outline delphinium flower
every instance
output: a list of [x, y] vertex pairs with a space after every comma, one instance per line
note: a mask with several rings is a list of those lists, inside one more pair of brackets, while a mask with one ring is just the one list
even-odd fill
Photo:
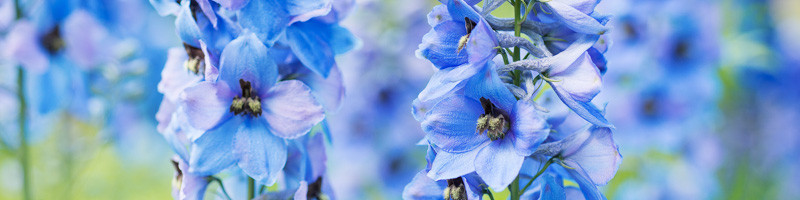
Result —
[[[564, 2], [560, 1], [511, 1], [515, 18], [497, 18], [490, 13], [507, 1], [485, 1], [483, 8], [475, 6], [476, 1], [448, 0], [433, 8], [428, 17], [432, 30], [424, 36], [417, 52], [419, 56], [428, 60], [438, 69], [413, 104], [412, 112], [427, 134], [421, 143], [426, 144], [436, 154], [429, 160], [429, 167], [423, 171], [431, 181], [437, 181], [467, 178], [469, 174], [477, 175], [481, 185], [475, 186], [478, 194], [451, 196], [445, 191], [445, 199], [482, 198], [484, 193], [498, 192], [508, 188], [512, 199], [518, 199], [527, 191], [535, 191], [543, 198], [565, 198], [564, 179], [578, 184], [582, 195], [588, 199], [604, 199], [597, 186], [607, 184], [616, 172], [622, 159], [612, 135], [613, 127], [606, 119], [602, 110], [591, 102], [601, 89], [601, 75], [607, 70], [604, 53], [608, 46], [606, 34], [608, 17], [593, 10], [599, 1]], [[559, 132], [560, 123], [554, 123], [547, 114], [552, 107], [537, 99], [544, 92], [552, 91], [559, 101], [556, 105], [564, 107], [579, 117], [584, 127], [572, 132]], [[422, 199], [426, 197], [414, 196], [421, 184], [416, 182], [406, 187], [404, 197]], [[447, 181], [449, 187], [459, 187], [452, 181]], [[431, 182], [430, 187], [438, 185]]]
[[240, 169], [249, 180], [247, 197], [252, 198], [260, 194], [267, 198], [272, 194], [260, 188], [278, 183], [283, 190], [316, 192], [311, 197], [333, 196], [328, 189], [319, 190], [330, 181], [318, 171], [308, 176], [306, 170], [309, 165], [324, 171], [324, 138], [330, 139], [325, 120], [326, 113], [336, 112], [344, 95], [341, 73], [333, 57], [351, 49], [356, 41], [352, 33], [337, 24], [346, 15], [351, 3], [347, 1], [273, 1], [269, 0], [229, 1], [185, 0], [179, 2], [167, 1], [150, 1], [161, 15], [175, 15], [176, 31], [184, 47], [171, 49], [158, 88], [164, 95], [158, 114], [159, 130], [188, 167], [181, 173], [218, 179], [221, 171], [231, 168]]

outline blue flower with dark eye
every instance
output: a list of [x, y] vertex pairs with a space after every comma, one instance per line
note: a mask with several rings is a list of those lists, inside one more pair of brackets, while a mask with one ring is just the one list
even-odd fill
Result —
[[253, 33], [245, 33], [227, 45], [222, 53], [218, 80], [201, 82], [184, 90], [181, 100], [184, 105], [190, 126], [205, 131], [193, 141], [193, 147], [190, 154], [190, 172], [207, 175], [216, 173], [236, 162], [247, 174], [262, 183], [271, 184], [275, 182], [278, 174], [285, 164], [287, 153], [286, 139], [293, 139], [305, 134], [324, 118], [323, 109], [311, 93], [311, 89], [300, 81], [294, 80], [278, 81], [278, 69], [269, 56], [268, 50]]
[[427, 114], [422, 123], [423, 130], [428, 134], [426, 138], [434, 146], [442, 151], [433, 162], [432, 168], [428, 175], [435, 180], [449, 179], [475, 171], [492, 188], [499, 191], [506, 187], [516, 176], [522, 165], [525, 156], [530, 155], [547, 136], [549, 131], [544, 119], [531, 102], [516, 99], [508, 90], [491, 67], [487, 67], [476, 76], [468, 80], [463, 95], [456, 94], [445, 98], [436, 104]]

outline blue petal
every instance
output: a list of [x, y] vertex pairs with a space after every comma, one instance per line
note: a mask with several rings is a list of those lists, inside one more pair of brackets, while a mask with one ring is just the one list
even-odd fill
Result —
[[202, 37], [202, 34], [195, 20], [193, 19], [190, 7], [190, 0], [184, 0], [181, 4], [181, 8], [179, 12], [175, 21], [176, 32], [184, 43], [188, 44], [191, 46], [198, 47], [200, 46], [199, 41]]
[[542, 115], [535, 108], [532, 103], [521, 100], [516, 103], [512, 116], [512, 125], [514, 136], [514, 146], [520, 155], [527, 156], [533, 153], [536, 149], [547, 137], [549, 135], [550, 129], [548, 129], [546, 121]]
[[263, 114], [269, 124], [271, 131], [276, 135], [283, 138], [290, 139], [299, 137], [309, 132], [313, 126], [323, 120], [324, 116], [324, 111], [321, 105], [313, 96], [310, 89], [306, 85], [299, 81], [295, 80], [289, 80], [280, 82], [270, 89], [262, 98]]
[[17, 22], [6, 35], [4, 47], [4, 57], [12, 59], [22, 65], [27, 70], [29, 70], [38, 74], [44, 73], [48, 69], [50, 64], [47, 56], [38, 41], [39, 41], [36, 30], [33, 24], [23, 20]]
[[596, 19], [568, 5], [562, 3], [558, 1], [550, 1], [546, 3], [552, 8], [554, 12], [565, 25], [571, 29], [575, 31], [580, 33], [601, 35], [608, 31], [608, 27], [607, 27], [602, 24]]
[[622, 157], [618, 150], [618, 148], [613, 139], [613, 136], [609, 128], [593, 127], [586, 131], [576, 133], [576, 137], [581, 138], [581, 135], [589, 135], [585, 140], [569, 140], [575, 141], [564, 146], [577, 146], [580, 148], [571, 148], [566, 150], [563, 154], [565, 158], [565, 164], [575, 167], [576, 163], [585, 172], [595, 185], [604, 185], [614, 177], [622, 161]]
[[[429, 177], [434, 180], [452, 179], [475, 171], [475, 161], [480, 148], [473, 149], [475, 150], [459, 153], [450, 153], [436, 149], [437, 153], [431, 165], [431, 168], [427, 175]], [[479, 147], [484, 147], [487, 145], [483, 145]]]
[[592, 61], [588, 53], [584, 53], [573, 63], [563, 71], [555, 73], [552, 72], [548, 74], [550, 78], [558, 80], [550, 83], [556, 86], [570, 94], [570, 98], [583, 102], [589, 102], [599, 93], [602, 86], [602, 82], [599, 71]]
[[334, 53], [327, 39], [330, 37], [325, 35], [330, 33], [330, 26], [314, 21], [310, 21], [308, 22], [296, 23], [286, 29], [286, 38], [292, 50], [301, 62], [308, 68], [324, 77], [327, 77], [331, 68], [335, 65]]
[[166, 63], [161, 74], [161, 79], [157, 86], [157, 90], [164, 95], [166, 99], [176, 102], [179, 98], [184, 89], [200, 81], [202, 77], [196, 75], [185, 68], [184, 63], [188, 58], [188, 57], [184, 49], [175, 47], [168, 50]]
[[245, 6], [250, 0], [213, 0], [218, 3], [223, 7], [227, 8], [231, 10], [238, 10]]
[[427, 16], [427, 20], [429, 25], [432, 27], [434, 27], [443, 22], [448, 21], [452, 19], [445, 5], [436, 5], [432, 10]]
[[257, 91], [262, 92], [267, 90], [277, 81], [278, 73], [277, 67], [269, 55], [267, 47], [260, 42], [253, 33], [248, 34], [244, 34], [235, 39], [228, 44], [223, 51], [221, 56], [219, 78], [223, 81], [230, 85], [232, 90], [237, 94], [241, 94], [241, 90], [239, 80], [242, 79], [246, 81], [250, 81], [252, 85]]
[[514, 96], [506, 87], [494, 69], [494, 64], [491, 60], [482, 70], [468, 80], [465, 87], [465, 95], [475, 99], [479, 99], [482, 97], [489, 99], [492, 103], [505, 112], [511, 111], [516, 102], [516, 98]]
[[565, 169], [575, 182], [579, 185], [582, 192], [586, 200], [606, 200], [605, 196], [601, 193], [595, 184], [591, 181], [583, 170], [579, 168], [573, 169]]
[[229, 109], [234, 96], [227, 84], [220, 82], [215, 83], [209, 82], [200, 82], [184, 90], [184, 92], [181, 96], [181, 100], [186, 107], [185, 111], [192, 127], [202, 130], [208, 130], [218, 125], [223, 120], [229, 117], [230, 115]]
[[440, 101], [454, 92], [464, 87], [464, 82], [458, 81], [450, 81], [447, 79], [452, 79], [450, 76], [458, 74], [454, 73], [450, 73], [451, 70], [456, 68], [449, 68], [435, 72], [424, 89], [419, 93], [417, 98], [412, 103], [412, 114], [417, 121], [423, 121], [426, 117], [428, 112]]
[[477, 120], [484, 111], [480, 103], [473, 99], [458, 95], [454, 95], [443, 100], [434, 106], [429, 112], [427, 117], [422, 123], [422, 128], [428, 135], [429, 141], [441, 148], [443, 151], [452, 152], [463, 152], [472, 150], [476, 148], [481, 144], [490, 140], [486, 135], [477, 133]]
[[173, 0], [149, 0], [150, 4], [154, 7], [159, 15], [163, 16], [172, 15], [179, 12], [180, 8], [180, 5]]
[[495, 35], [495, 31], [488, 25], [485, 20], [479, 21], [470, 34], [469, 39], [466, 45], [466, 50], [469, 55], [469, 62], [473, 65], [481, 65], [486, 62], [494, 58], [497, 54], [497, 49], [494, 48], [500, 45], [499, 44]]
[[487, 184], [492, 189], [497, 192], [504, 190], [516, 177], [519, 173], [524, 160], [524, 156], [519, 155], [514, 148], [513, 142], [508, 138], [494, 141], [479, 152], [475, 160], [475, 171]]
[[[566, 105], [577, 114], [591, 123], [599, 126], [608, 127], [614, 127], [605, 118], [600, 110], [596, 106], [591, 103], [591, 98], [593, 98], [599, 90], [599, 73], [593, 65], [591, 66], [579, 66], [572, 72], [568, 72], [561, 75], [565, 77], [560, 79], [560, 81], [556, 82], [548, 82], [561, 100]], [[575, 63], [582, 63], [591, 62], [587, 56], [585, 56], [583, 61], [578, 61]]]
[[452, 19], [457, 21], [464, 22], [464, 18], [467, 17], [474, 22], [478, 22], [482, 21], [480, 15], [474, 10], [472, 8], [470, 3], [476, 2], [478, 1], [473, 0], [470, 2], [466, 2], [463, 0], [447, 0], [447, 2], [441, 2], [446, 5]]
[[300, 185], [295, 192], [293, 198], [295, 200], [307, 200], [308, 190], [308, 184], [306, 181], [302, 181], [301, 180]]
[[328, 77], [324, 78], [319, 74], [306, 71], [308, 73], [299, 73], [303, 76], [296, 78], [309, 86], [311, 89], [313, 94], [322, 104], [327, 113], [337, 112], [340, 107], [345, 94], [345, 89], [343, 85], [342, 73], [338, 67], [334, 65]]
[[468, 60], [468, 54], [463, 48], [461, 52], [458, 51], [458, 45], [460, 38], [466, 34], [465, 26], [463, 22], [459, 22], [450, 20], [449, 21], [445, 21], [437, 25], [423, 37], [422, 42], [419, 46], [417, 53], [420, 57], [427, 59], [439, 69], [451, 68], [465, 64]]
[[189, 173], [193, 173], [199, 175], [213, 175], [223, 170], [232, 165], [237, 161], [237, 157], [233, 154], [234, 146], [234, 141], [235, 135], [242, 123], [241, 118], [233, 118], [223, 123], [222, 125], [206, 132], [193, 141], [193, 145], [191, 150], [189, 166], [190, 165]]
[[289, 14], [284, 8], [283, 4], [275, 0], [252, 0], [241, 9], [237, 16], [241, 25], [244, 29], [248, 29], [256, 33], [260, 41], [271, 47], [284, 31], [289, 22]]
[[251, 118], [244, 121], [236, 133], [234, 153], [238, 159], [238, 165], [248, 176], [252, 177], [261, 184], [272, 185], [278, 179], [278, 174], [283, 168], [286, 163], [287, 157], [287, 149], [285, 140], [270, 133], [264, 121], [258, 118], [254, 119]]
[[173, 158], [173, 162], [174, 161], [178, 162], [178, 170], [180, 170], [182, 174], [182, 178], [180, 187], [176, 198], [181, 200], [186, 199], [203, 199], [206, 189], [209, 183], [208, 177], [190, 173], [188, 173], [188, 166], [183, 159], [177, 159]]
[[211, 4], [210, 4], [209, 0], [195, 0], [195, 1], [200, 7], [205, 16], [206, 16], [211, 23], [213, 27], [217, 27], [217, 18], [216, 14], [213, 9]]
[[443, 192], [447, 185], [445, 181], [435, 181], [426, 176], [424, 171], [420, 171], [422, 172], [417, 173], [409, 184], [405, 186], [402, 194], [402, 198], [406, 200], [437, 200], [442, 199]]
[[486, 189], [486, 185], [484, 181], [482, 180], [478, 174], [473, 172], [466, 175], [462, 176], [463, 181], [467, 187], [466, 187], [468, 198], [469, 199], [478, 200], [476, 199], [481, 199], [483, 195], [483, 191]]
[[332, 7], [331, 0], [287, 0], [285, 3], [286, 9], [291, 16], [290, 24], [296, 22], [303, 22], [308, 20], [314, 17], [323, 16], [329, 13]]
[[543, 186], [540, 200], [561, 200], [566, 199], [566, 194], [564, 189], [563, 184], [561, 179], [556, 180], [556, 177], [552, 174], [546, 174], [541, 178], [544, 178], [545, 182]]

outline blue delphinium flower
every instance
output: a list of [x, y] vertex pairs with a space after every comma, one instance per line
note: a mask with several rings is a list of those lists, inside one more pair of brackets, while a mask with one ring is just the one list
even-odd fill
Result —
[[306, 133], [324, 117], [322, 107], [315, 99], [306, 85], [297, 80], [277, 81], [277, 66], [268, 58], [267, 49], [254, 34], [246, 34], [232, 41], [222, 52], [219, 79], [215, 82], [207, 81], [199, 83], [186, 89], [181, 101], [185, 103], [188, 118], [193, 127], [203, 130], [209, 130], [196, 139], [192, 154], [190, 171], [206, 174], [213, 174], [227, 167], [235, 162], [248, 174], [262, 183], [272, 184], [285, 163], [286, 155], [286, 139], [296, 138]]
[[[319, 166], [319, 162], [325, 162], [324, 155], [321, 161], [313, 159], [287, 160], [291, 156], [308, 157], [307, 153], [313, 149], [324, 149], [323, 142], [301, 142], [313, 140], [305, 136], [311, 131], [315, 135], [313, 141], [321, 140], [323, 134], [330, 140], [330, 134], [327, 130], [317, 134], [312, 131], [326, 126], [325, 114], [337, 111], [344, 96], [342, 74], [333, 57], [353, 48], [357, 40], [348, 30], [338, 25], [352, 2], [327, 1], [271, 0], [229, 1], [185, 0], [179, 2], [151, 0], [150, 2], [162, 16], [175, 15], [176, 33], [183, 43], [183, 49], [172, 48], [158, 88], [165, 95], [157, 116], [160, 131], [168, 141], [177, 141], [183, 133], [190, 142], [185, 145], [172, 145], [178, 155], [187, 154], [188, 173], [211, 176], [235, 165], [260, 185], [271, 185], [279, 181], [284, 189], [295, 191], [305, 182], [305, 189], [310, 191], [329, 180], [318, 181], [305, 175], [305, 166]], [[257, 195], [257, 191], [248, 195]]]
[[[536, 191], [546, 199], [567, 198], [561, 179], [568, 179], [578, 183], [583, 196], [588, 199], [603, 199], [596, 186], [606, 184], [615, 174], [622, 160], [611, 134], [613, 126], [607, 121], [603, 111], [591, 102], [600, 91], [601, 77], [607, 69], [605, 54], [609, 44], [606, 24], [609, 17], [593, 10], [599, 1], [557, 1], [521, 3], [511, 3], [526, 14], [532, 9], [540, 11], [512, 19], [497, 18], [489, 14], [505, 1], [486, 1], [483, 8], [473, 7], [474, 2], [450, 0], [434, 8], [427, 17], [432, 30], [423, 37], [417, 54], [431, 62], [438, 70], [412, 104], [412, 112], [427, 134], [423, 140], [437, 154], [428, 160], [427, 177], [418, 178], [407, 189], [423, 185], [433, 190], [442, 186], [435, 181], [458, 178], [472, 173], [477, 175], [491, 190], [500, 191], [509, 188], [513, 199], [522, 196], [531, 184], [536, 183], [531, 191]], [[592, 129], [575, 132], [559, 132], [571, 128], [563, 127], [568, 113], [575, 113], [580, 121], [593, 124]], [[540, 171], [526, 162], [546, 163]], [[553, 107], [552, 95], [561, 100], [560, 107]], [[551, 121], [546, 114], [550, 109], [558, 109]], [[537, 101], [540, 93], [551, 94], [549, 98]], [[502, 55], [504, 65], [497, 64], [496, 55]], [[549, 86], [552, 91], [542, 91], [543, 84]], [[446, 192], [444, 198], [461, 199], [467, 198], [448, 196]], [[487, 190], [476, 194], [474, 198], [480, 198]], [[556, 161], [560, 166], [546, 168]], [[521, 33], [527, 35], [529, 39], [520, 37]]]

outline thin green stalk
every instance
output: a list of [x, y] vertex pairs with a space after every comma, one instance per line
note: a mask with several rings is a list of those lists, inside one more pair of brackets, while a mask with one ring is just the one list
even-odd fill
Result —
[[24, 75], [24, 70], [21, 66], [18, 68], [17, 79], [17, 83], [18, 87], [17, 91], [20, 108], [19, 113], [19, 140], [20, 144], [19, 151], [19, 157], [22, 168], [23, 199], [28, 200], [32, 199], [32, 195], [30, 185], [30, 166], [28, 152], [29, 148], [27, 142], [27, 128], [26, 124], [27, 118], [27, 108], [25, 96]]
[[521, 192], [524, 192], [533, 182], [536, 179], [552, 164], [554, 158], [550, 158], [545, 164], [526, 185], [522, 188]]
[[222, 180], [216, 177], [214, 177], [212, 175], [211, 179], [219, 184], [222, 191], [225, 196], [228, 200], [230, 200], [232, 199], [229, 195], [224, 186]]
[[253, 178], [252, 177], [248, 177], [248, 200], [253, 199], [255, 194], [255, 182]]
[[508, 188], [510, 192], [510, 199], [513, 200], [519, 200], [522, 194], [520, 193], [519, 186], [519, 182], [520, 178], [521, 177], [517, 176], [508, 187]]

